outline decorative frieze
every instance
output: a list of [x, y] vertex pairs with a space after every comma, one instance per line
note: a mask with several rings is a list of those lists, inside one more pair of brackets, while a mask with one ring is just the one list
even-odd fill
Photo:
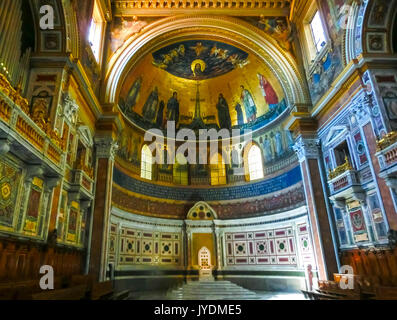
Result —
[[290, 13], [291, 0], [272, 1], [265, 0], [259, 1], [231, 1], [227, 0], [213, 1], [209, 0], [197, 1], [184, 0], [178, 1], [173, 0], [169, 1], [159, 0], [154, 1], [148, 0], [141, 1], [119, 0], [114, 2], [114, 14], [123, 16], [134, 15], [162, 15], [169, 14], [171, 9], [173, 13], [185, 14], [196, 13], [197, 8], [206, 12], [217, 13], [227, 15], [258, 15], [258, 11], [269, 16], [285, 16]]

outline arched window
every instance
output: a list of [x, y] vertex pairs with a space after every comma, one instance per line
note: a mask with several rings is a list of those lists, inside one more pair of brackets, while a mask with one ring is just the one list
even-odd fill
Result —
[[175, 184], [186, 185], [188, 185], [188, 166], [186, 157], [182, 154], [177, 154], [173, 168], [173, 180]]
[[224, 185], [227, 183], [226, 174], [226, 168], [225, 163], [221, 154], [217, 153], [219, 154], [214, 154], [210, 162], [211, 181], [211, 185]]
[[249, 175], [250, 181], [258, 180], [264, 178], [263, 162], [260, 148], [256, 145], [252, 145], [249, 151], [248, 156], [248, 165]]
[[321, 51], [325, 45], [326, 45], [327, 41], [323, 24], [319, 11], [317, 11], [313, 17], [310, 23], [311, 30], [312, 34], [312, 38], [314, 46], [317, 51], [317, 53], [321, 52]]
[[97, 62], [100, 62], [102, 54], [103, 48], [103, 36], [106, 22], [103, 10], [99, 0], [94, 0], [94, 8], [92, 18], [90, 24], [88, 38], [89, 43], [91, 47], [93, 55], [94, 55]]
[[141, 177], [148, 180], [152, 180], [152, 176], [153, 158], [152, 153], [147, 145], [144, 145], [142, 149], [141, 156]]

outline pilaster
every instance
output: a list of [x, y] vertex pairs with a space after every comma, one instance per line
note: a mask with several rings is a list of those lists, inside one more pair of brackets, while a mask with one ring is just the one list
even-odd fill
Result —
[[309, 217], [314, 247], [314, 252], [316, 257], [320, 280], [332, 279], [334, 273], [338, 272], [338, 260], [335, 245], [334, 233], [332, 229], [333, 221], [329, 212], [327, 203], [328, 199], [325, 198], [323, 175], [321, 165], [321, 160], [320, 143], [315, 134], [298, 135], [294, 148], [299, 158], [304, 186]]

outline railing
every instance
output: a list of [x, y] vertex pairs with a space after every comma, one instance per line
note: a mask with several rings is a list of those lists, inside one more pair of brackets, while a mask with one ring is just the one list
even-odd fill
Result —
[[347, 157], [345, 157], [345, 163], [339, 166], [332, 171], [329, 172], [328, 180], [332, 180], [341, 175], [347, 171], [352, 171], [353, 169]]
[[79, 170], [75, 170], [74, 173], [74, 184], [78, 185], [82, 187], [91, 194], [93, 193], [93, 188], [94, 182], [93, 178], [88, 175], [85, 171]]
[[173, 181], [173, 174], [167, 173], [163, 173], [159, 172], [158, 175], [158, 181], [169, 183], [172, 183]]
[[383, 138], [377, 142], [377, 154], [378, 160], [381, 170], [389, 169], [391, 167], [397, 164], [397, 132], [391, 132]]
[[377, 141], [377, 151], [379, 152], [383, 150], [384, 150], [397, 142], [397, 132], [391, 132], [387, 134], [386, 134], [382, 139]]
[[39, 121], [34, 121], [31, 116], [28, 101], [21, 96], [19, 90], [15, 90], [10, 84], [4, 75], [0, 74], [0, 120], [4, 123], [25, 140], [29, 142], [34, 148], [52, 162], [61, 167], [61, 160], [65, 144], [52, 129], [49, 123], [43, 120]]
[[348, 161], [347, 156], [344, 164], [338, 167], [334, 171], [330, 171], [329, 176], [329, 180], [328, 182], [331, 194], [333, 195], [347, 189], [348, 188], [353, 187], [357, 188], [360, 183], [357, 173], [350, 164], [349, 159]]
[[94, 170], [93, 168], [89, 166], [84, 163], [83, 159], [80, 159], [79, 163], [78, 164], [76, 169], [84, 172], [89, 178], [93, 180], [94, 178]]

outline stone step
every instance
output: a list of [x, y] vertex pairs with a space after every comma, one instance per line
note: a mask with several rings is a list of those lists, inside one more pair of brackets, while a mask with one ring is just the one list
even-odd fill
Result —
[[203, 291], [214, 290], [220, 289], [223, 290], [240, 290], [245, 288], [231, 287], [180, 287], [189, 290], [205, 290]]
[[226, 288], [214, 287], [204, 287], [206, 288], [200, 287], [195, 288], [191, 287], [180, 287], [174, 290], [180, 290], [189, 291], [187, 290], [193, 291], [197, 291], [195, 292], [202, 291], [214, 291], [212, 290], [219, 291], [225, 291], [229, 292], [240, 291], [248, 291], [246, 292], [250, 291], [246, 289], [239, 287], [241, 288], [230, 287]]
[[252, 292], [248, 290], [241, 290], [227, 291], [218, 289], [216, 290], [184, 290], [183, 288], [181, 289], [173, 290], [170, 292], [177, 293], [186, 293], [205, 294], [229, 294], [231, 295], [240, 293], [251, 294], [252, 294]]
[[205, 281], [195, 281], [189, 282], [178, 288], [169, 292], [167, 296], [171, 299], [176, 300], [224, 300], [228, 299], [251, 300], [255, 300], [259, 297], [253, 292], [237, 285], [229, 281], [223, 281], [207, 280]]

